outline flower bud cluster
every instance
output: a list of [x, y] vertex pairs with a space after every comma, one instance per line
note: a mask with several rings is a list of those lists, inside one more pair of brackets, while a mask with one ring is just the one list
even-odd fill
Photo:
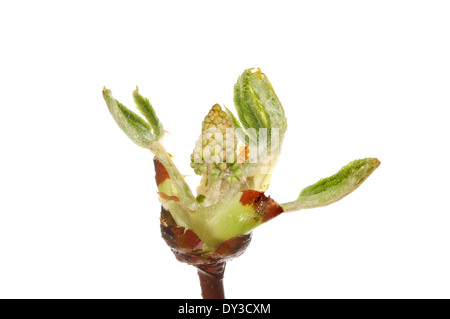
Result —
[[237, 140], [234, 131], [231, 117], [222, 109], [220, 105], [215, 104], [206, 116], [202, 124], [202, 134], [199, 140], [197, 140], [191, 159], [191, 166], [197, 175], [209, 175], [215, 180], [223, 179], [230, 183], [236, 183], [242, 176], [242, 164], [238, 162], [238, 157], [236, 152], [237, 148]]

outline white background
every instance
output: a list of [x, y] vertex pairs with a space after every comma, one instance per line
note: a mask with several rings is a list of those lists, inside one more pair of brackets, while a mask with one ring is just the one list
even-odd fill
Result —
[[[259, 67], [268, 76], [284, 106], [289, 126], [282, 155], [267, 193], [280, 203], [295, 199], [302, 188], [332, 174], [354, 158], [378, 157], [382, 165], [358, 190], [340, 202], [327, 207], [282, 215], [254, 231], [252, 243], [245, 254], [227, 265], [225, 280], [226, 295], [230, 298], [450, 298], [449, 136], [450, 78], [450, 4], [445, 1], [79, 1], [2, 1], [0, 5], [0, 142], [0, 298], [200, 298], [200, 290], [195, 268], [178, 262], [160, 237], [158, 204], [151, 153], [134, 145], [116, 126], [100, 94], [105, 84], [122, 103], [132, 108], [132, 90], [138, 85], [142, 94], [149, 97], [169, 134], [165, 138], [166, 146], [183, 173], [193, 175], [188, 158], [200, 131], [201, 119], [215, 102], [233, 107], [233, 85], [244, 68]], [[195, 188], [195, 177], [186, 177]]]

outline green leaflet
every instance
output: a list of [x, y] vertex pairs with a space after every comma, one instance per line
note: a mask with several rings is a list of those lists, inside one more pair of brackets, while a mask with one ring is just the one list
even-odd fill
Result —
[[231, 118], [234, 126], [236, 128], [241, 128], [240, 122], [239, 121], [230, 110], [226, 107], [224, 107], [226, 111]]
[[240, 77], [234, 87], [234, 102], [236, 110], [238, 114], [238, 116], [242, 125], [246, 129], [250, 127], [245, 118], [241, 100], [241, 94]]
[[[245, 145], [250, 146], [250, 156], [253, 156], [251, 160], [244, 165], [244, 176], [252, 176], [256, 174], [257, 176], [248, 181], [254, 189], [261, 190], [267, 189], [270, 179], [270, 174], [266, 174], [260, 175], [260, 172], [269, 171], [271, 172], [281, 150], [281, 146], [287, 126], [287, 122], [283, 108], [270, 82], [265, 74], [259, 69], [252, 68], [244, 71], [239, 77], [234, 89], [234, 100], [236, 109], [246, 135]], [[270, 162], [270, 166], [266, 164]]]
[[137, 92], [137, 90], [132, 93], [137, 107], [148, 121], [149, 123], [145, 121], [135, 113], [130, 110], [113, 98], [110, 90], [103, 88], [103, 96], [110, 111], [114, 119], [127, 136], [135, 143], [140, 146], [151, 150], [166, 168], [171, 178], [171, 181], [176, 189], [180, 198], [186, 206], [191, 208], [196, 206], [195, 198], [192, 193], [189, 187], [171, 159], [169, 155], [160, 142], [164, 132], [161, 124], [155, 113], [153, 108], [148, 100]]
[[316, 183], [303, 189], [296, 201], [286, 203], [281, 205], [285, 211], [292, 211], [307, 208], [314, 208], [328, 205], [341, 199], [349, 194], [361, 185], [380, 164], [379, 160], [375, 158], [367, 158], [356, 160], [343, 167], [339, 172], [332, 176], [320, 180]]
[[155, 141], [155, 137], [152, 131], [152, 127], [135, 113], [130, 110], [113, 98], [110, 90], [103, 88], [103, 96], [110, 112], [117, 124], [130, 139], [139, 146], [147, 148]]
[[[244, 129], [246, 129], [249, 136], [254, 139], [259, 136], [259, 129], [267, 129], [267, 136], [268, 146], [270, 146], [271, 140], [272, 130], [278, 130], [279, 140], [282, 141], [286, 130], [287, 124], [283, 108], [271, 84], [265, 74], [259, 69], [247, 69], [241, 75], [235, 85], [234, 94], [234, 99], [235, 105], [238, 115]], [[278, 149], [273, 150], [278, 152]]]
[[234, 95], [234, 99], [239, 118], [246, 129], [251, 127], [256, 129], [263, 128], [277, 128], [286, 130], [286, 120], [283, 108], [273, 88], [266, 75], [259, 69], [247, 69], [240, 76], [235, 86]]
[[153, 108], [148, 99], [139, 94], [136, 89], [133, 93], [133, 97], [138, 109], [144, 116], [148, 122], [144, 120], [138, 115], [113, 98], [111, 91], [105, 88], [103, 90], [103, 96], [110, 112], [116, 122], [119, 126], [130, 139], [139, 146], [146, 148], [150, 148], [153, 143], [161, 139], [164, 132], [163, 128]]
[[271, 126], [270, 119], [260, 98], [260, 83], [259, 83], [262, 79], [260, 76], [262, 72], [257, 72], [253, 73], [253, 70], [246, 70], [241, 76], [239, 80], [240, 85], [241, 103], [241, 107], [243, 108], [246, 119], [250, 126], [251, 127], [256, 129], [263, 128], [270, 128]]
[[257, 77], [257, 80], [253, 82], [256, 88], [254, 90], [258, 95], [258, 97], [266, 112], [270, 120], [270, 127], [282, 130], [283, 132], [286, 131], [286, 120], [284, 110], [271, 84], [268, 79], [264, 73], [259, 72], [257, 73], [253, 73], [253, 77]]
[[133, 91], [133, 96], [136, 106], [138, 109], [151, 125], [154, 133], [157, 140], [163, 135], [164, 131], [162, 125], [159, 120], [151, 104], [147, 98], [143, 97], [137, 90]]

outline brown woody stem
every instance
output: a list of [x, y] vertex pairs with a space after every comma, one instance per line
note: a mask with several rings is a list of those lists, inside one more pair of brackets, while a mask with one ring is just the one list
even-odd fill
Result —
[[224, 292], [223, 281], [225, 266], [225, 262], [218, 263], [205, 266], [197, 266], [200, 283], [202, 294], [203, 299], [225, 299]]

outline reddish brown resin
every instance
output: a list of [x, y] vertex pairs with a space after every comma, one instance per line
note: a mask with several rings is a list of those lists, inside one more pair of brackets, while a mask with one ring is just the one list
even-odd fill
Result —
[[265, 222], [277, 216], [283, 212], [283, 208], [279, 204], [269, 197], [266, 197], [263, 192], [252, 190], [245, 190], [242, 195], [240, 201], [242, 205], [251, 205], [254, 207], [256, 214], [262, 217], [262, 222]]
[[157, 185], [158, 186], [159, 185], [167, 179], [170, 178], [167, 170], [161, 162], [155, 158], [154, 159], [155, 173], [156, 171], [155, 177]]
[[170, 196], [163, 192], [158, 192], [158, 196], [159, 195], [161, 199], [166, 200], [170, 200], [175, 201], [177, 202], [181, 200], [176, 196]]

